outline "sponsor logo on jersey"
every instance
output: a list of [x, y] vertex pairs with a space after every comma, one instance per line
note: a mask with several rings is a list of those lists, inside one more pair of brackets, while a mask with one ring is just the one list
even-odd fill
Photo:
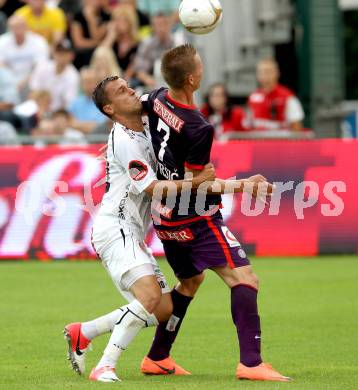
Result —
[[125, 194], [121, 200], [119, 205], [118, 212], [118, 217], [123, 220], [125, 220], [125, 208], [126, 202], [129, 196], [129, 185], [127, 185]]
[[129, 163], [129, 172], [130, 176], [133, 180], [138, 181], [142, 180], [148, 173], [148, 168], [143, 162], [136, 160], [134, 160]]
[[184, 124], [184, 121], [182, 120], [171, 111], [162, 103], [157, 99], [155, 99], [154, 104], [154, 111], [166, 124], [177, 132], [180, 133], [182, 128]]
[[185, 228], [185, 229], [175, 231], [157, 230], [156, 231], [157, 236], [162, 240], [167, 240], [171, 241], [184, 242], [191, 241], [195, 238], [193, 234], [189, 228]]
[[240, 247], [241, 245], [234, 235], [231, 232], [226, 226], [222, 226], [221, 228], [226, 240], [230, 247]]

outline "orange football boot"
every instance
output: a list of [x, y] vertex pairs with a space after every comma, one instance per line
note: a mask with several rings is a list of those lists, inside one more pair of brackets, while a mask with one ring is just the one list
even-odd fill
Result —
[[170, 357], [167, 358], [160, 361], [154, 361], [150, 359], [147, 355], [142, 361], [141, 366], [141, 373], [148, 375], [190, 375], [192, 374], [181, 367]]
[[236, 377], [239, 379], [253, 380], [270, 381], [277, 381], [286, 382], [291, 381], [291, 378], [283, 376], [278, 372], [274, 370], [270, 364], [266, 363], [262, 363], [255, 367], [248, 367], [239, 362], [236, 373]]

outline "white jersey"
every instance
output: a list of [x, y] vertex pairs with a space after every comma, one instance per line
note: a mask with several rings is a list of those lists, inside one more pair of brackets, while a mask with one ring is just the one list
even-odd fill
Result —
[[148, 126], [146, 124], [144, 132], [136, 132], [126, 128], [118, 123], [115, 123], [109, 136], [107, 151], [107, 162], [106, 166], [107, 178], [107, 188], [93, 226], [93, 240], [98, 251], [102, 252], [115, 240], [122, 235], [129, 235], [139, 242], [144, 240], [150, 220], [150, 214], [151, 198], [143, 191], [156, 179], [156, 162]]
[[144, 191], [153, 181], [157, 180], [155, 173], [156, 169], [156, 161], [147, 124], [143, 132], [135, 132], [126, 128], [117, 122], [113, 127], [109, 137], [107, 149], [107, 188], [93, 226], [92, 243], [98, 255], [120, 293], [130, 302], [135, 298], [130, 289], [136, 281], [146, 276], [155, 276], [163, 294], [169, 293], [170, 289], [166, 280], [150, 250], [143, 241], [150, 221], [150, 213], [151, 199]]

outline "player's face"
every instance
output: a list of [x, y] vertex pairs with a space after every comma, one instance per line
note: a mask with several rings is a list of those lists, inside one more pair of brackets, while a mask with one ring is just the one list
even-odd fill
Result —
[[127, 115], [140, 114], [142, 110], [142, 105], [140, 99], [136, 94], [134, 90], [128, 85], [127, 81], [122, 79], [118, 79], [109, 83], [106, 88], [106, 93], [110, 104], [104, 106], [104, 111], [112, 117], [116, 115]]
[[198, 90], [200, 87], [201, 82], [203, 75], [203, 64], [199, 54], [196, 54], [195, 58], [194, 56], [195, 66], [195, 70], [191, 76], [190, 77], [190, 81], [192, 85], [194, 91]]

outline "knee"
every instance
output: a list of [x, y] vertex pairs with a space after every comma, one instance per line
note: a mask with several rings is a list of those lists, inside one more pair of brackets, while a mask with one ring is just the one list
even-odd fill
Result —
[[258, 291], [259, 287], [259, 280], [258, 276], [254, 273], [253, 272], [250, 276], [250, 285], [251, 285], [257, 289]]
[[153, 313], [160, 303], [162, 294], [161, 295], [161, 291], [158, 287], [158, 289], [148, 290], [142, 293], [140, 297], [136, 297], [141, 303], [146, 310], [150, 313]]
[[189, 279], [184, 279], [180, 280], [180, 284], [177, 288], [178, 291], [182, 294], [187, 296], [194, 297], [196, 293], [203, 281], [204, 281], [205, 277], [204, 273], [202, 273]]
[[237, 285], [241, 284], [245, 284], [253, 287], [258, 290], [259, 288], [259, 279], [257, 275], [252, 271], [251, 267], [247, 267], [249, 268], [236, 269], [235, 272], [230, 274], [225, 280], [226, 282], [230, 288], [234, 287]]
[[259, 279], [257, 275], [251, 271], [242, 276], [239, 280], [239, 284], [246, 284], [251, 286], [258, 290], [259, 288]]

